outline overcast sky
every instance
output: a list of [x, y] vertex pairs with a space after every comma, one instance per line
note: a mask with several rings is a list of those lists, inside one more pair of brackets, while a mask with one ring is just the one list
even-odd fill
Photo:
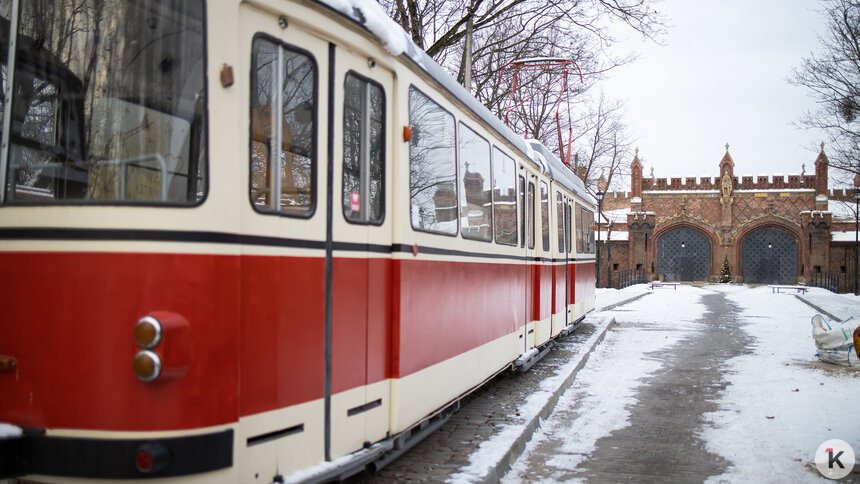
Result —
[[617, 70], [605, 88], [610, 97], [625, 99], [628, 111], [627, 119], [645, 165], [643, 175], [648, 176], [653, 166], [655, 177], [715, 176], [727, 142], [734, 162], [736, 175], [781, 174], [800, 173], [803, 162], [809, 175], [813, 172], [820, 134], [797, 129], [792, 123], [806, 110], [815, 106], [806, 90], [789, 84], [787, 80], [802, 58], [819, 49], [816, 33], [824, 34], [824, 19], [820, 12], [822, 3], [812, 0], [666, 0], [656, 5], [668, 18], [670, 25], [662, 46], [631, 37], [621, 45], [642, 55], [635, 63]]

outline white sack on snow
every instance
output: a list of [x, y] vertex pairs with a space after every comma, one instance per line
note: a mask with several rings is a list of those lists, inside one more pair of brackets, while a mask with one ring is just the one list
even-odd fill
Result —
[[821, 361], [844, 366], [860, 366], [853, 344], [853, 333], [860, 323], [851, 319], [841, 323], [835, 323], [826, 320], [820, 315], [815, 315], [811, 321], [813, 328], [813, 337], [818, 351], [818, 355]]

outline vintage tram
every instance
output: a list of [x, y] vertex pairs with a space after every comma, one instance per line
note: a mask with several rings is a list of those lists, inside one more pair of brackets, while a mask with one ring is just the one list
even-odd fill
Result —
[[593, 201], [578, 178], [539, 143], [525, 141], [506, 128], [387, 20], [373, 1], [199, 0], [1, 0], [0, 59], [3, 83], [0, 188], [0, 476], [39, 482], [156, 478], [164, 482], [263, 482], [341, 478], [368, 466], [381, 466], [444, 420], [463, 396], [568, 330], [594, 306]]

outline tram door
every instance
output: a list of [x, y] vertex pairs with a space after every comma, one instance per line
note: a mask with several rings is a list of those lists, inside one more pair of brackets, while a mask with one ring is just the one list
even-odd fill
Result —
[[550, 339], [552, 331], [553, 293], [554, 285], [553, 281], [554, 273], [552, 263], [551, 238], [551, 229], [550, 188], [547, 181], [535, 179], [536, 194], [539, 198], [536, 202], [536, 218], [539, 226], [536, 236], [536, 253], [533, 259], [536, 267], [534, 303], [535, 307], [534, 316], [535, 324], [535, 346], [541, 345]]
[[559, 333], [567, 324], [567, 298], [568, 264], [566, 251], [565, 209], [568, 201], [561, 191], [555, 191], [555, 203], [553, 217], [556, 221], [556, 233], [550, 235], [555, 237], [557, 241], [557, 251], [553, 253], [553, 260], [562, 260], [561, 264], [553, 263], [552, 333], [553, 336]]
[[523, 166], [519, 164], [517, 178], [518, 196], [519, 246], [524, 259], [521, 284], [524, 299], [523, 304], [524, 311], [519, 315], [522, 321], [523, 326], [520, 330], [520, 340], [523, 352], [527, 351], [529, 347], [526, 337], [530, 318], [530, 309], [529, 305], [530, 297], [530, 289], [529, 266], [527, 259], [528, 250], [527, 247], [527, 230], [528, 220], [526, 179], [528, 175]]
[[391, 288], [391, 261], [390, 257], [392, 217], [387, 212], [388, 201], [392, 199], [391, 169], [394, 74], [365, 55], [337, 46], [334, 50], [334, 63], [330, 113], [332, 113], [333, 177], [330, 184], [333, 252], [332, 269], [331, 388], [329, 423], [330, 427], [330, 457], [335, 458], [385, 438], [389, 425], [389, 368]]
[[536, 328], [540, 308], [536, 301], [539, 297], [540, 264], [536, 259], [537, 255], [536, 246], [536, 223], [537, 185], [538, 181], [536, 176], [525, 170], [524, 175], [523, 199], [524, 215], [524, 235], [526, 259], [526, 297], [525, 340], [525, 349], [529, 350], [535, 346]]
[[[241, 217], [242, 233], [259, 242], [243, 245], [241, 262], [242, 326], [240, 377], [241, 405], [239, 442], [242, 482], [253, 482], [256, 476], [283, 474], [317, 463], [325, 457], [324, 431], [325, 427], [326, 241], [326, 159], [326, 84], [319, 81], [327, 77], [328, 42], [297, 27], [273, 32], [268, 27], [277, 24], [271, 13], [242, 3], [237, 20], [241, 34], [238, 49], [248, 61], [236, 67], [236, 84], [228, 89], [213, 91], [211, 101], [219, 110], [213, 113], [226, 120], [234, 116], [247, 116], [248, 165], [238, 167], [233, 176], [248, 176], [248, 186], [241, 200], [251, 200]], [[234, 123], [218, 122], [214, 136], [236, 136], [236, 131], [223, 128]], [[231, 109], [232, 103], [249, 98], [246, 115]], [[226, 189], [228, 171], [214, 177]], [[250, 92], [237, 92], [244, 84]], [[212, 155], [230, 157], [229, 152]]]
[[575, 233], [573, 225], [575, 218], [573, 215], [574, 202], [569, 199], [565, 199], [565, 230], [566, 248], [565, 257], [567, 265], [566, 311], [566, 325], [571, 323], [576, 319], [574, 313], [576, 265], [570, 260], [574, 255], [573, 248], [575, 244], [573, 237]]

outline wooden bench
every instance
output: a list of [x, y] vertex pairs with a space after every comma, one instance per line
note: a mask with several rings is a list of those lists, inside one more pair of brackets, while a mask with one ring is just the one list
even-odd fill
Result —
[[652, 281], [649, 285], [649, 289], [653, 290], [656, 286], [657, 288], [662, 287], [670, 287], [670, 286], [675, 290], [676, 290], [679, 283], [675, 282], [670, 282]]
[[805, 294], [809, 289], [807, 286], [791, 285], [768, 285], [772, 289], [772, 293], [780, 293], [781, 290], [794, 290], [797, 294], [797, 292], [801, 292]]

